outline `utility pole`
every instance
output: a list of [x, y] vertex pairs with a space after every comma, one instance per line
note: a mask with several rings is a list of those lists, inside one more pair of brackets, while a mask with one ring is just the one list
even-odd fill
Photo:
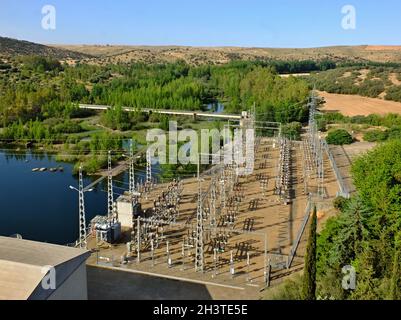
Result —
[[133, 142], [131, 138], [130, 145], [130, 151], [129, 155], [130, 159], [129, 176], [129, 191], [132, 201], [135, 197], [134, 198], [135, 186], [135, 176], [134, 161]]
[[217, 179], [213, 178], [211, 183], [212, 183], [211, 189], [210, 202], [211, 209], [210, 216], [210, 225], [213, 227], [217, 226], [216, 225], [216, 197], [217, 199], [216, 192], [216, 180]]
[[80, 220], [79, 229], [79, 244], [81, 248], [87, 248], [87, 242], [86, 221], [86, 217], [84, 199], [84, 189], [83, 184], [82, 167], [80, 167], [79, 170], [79, 222]]
[[325, 195], [324, 186], [324, 171], [323, 152], [322, 143], [318, 133], [317, 125], [315, 117], [316, 113], [316, 109], [317, 105], [314, 91], [312, 91], [309, 106], [310, 111], [309, 116], [309, 142], [311, 146], [311, 150], [313, 155], [314, 164], [316, 167], [317, 189], [317, 194], [323, 199]]
[[78, 189], [72, 186], [69, 186], [69, 188], [78, 192], [79, 196], [79, 238], [77, 241], [77, 245], [81, 248], [86, 249], [87, 247], [87, 240], [86, 219], [85, 207], [84, 198], [84, 193], [93, 191], [93, 189], [84, 190], [83, 181], [82, 167], [80, 165], [79, 170], [79, 187]]
[[108, 220], [110, 224], [113, 222], [114, 222], [114, 199], [113, 192], [112, 173], [112, 166], [111, 155], [111, 151], [109, 151], [108, 154]]
[[151, 159], [150, 150], [148, 149], [146, 153], [146, 158], [147, 162], [146, 167], [146, 183], [148, 186], [150, 188], [152, 181], [151, 161]]
[[203, 248], [204, 250], [203, 235], [203, 230], [204, 232], [203, 224], [203, 220], [202, 197], [201, 189], [200, 170], [200, 155], [198, 155], [197, 174], [198, 192], [197, 215], [196, 241], [195, 267], [196, 272], [204, 272], [204, 255]]

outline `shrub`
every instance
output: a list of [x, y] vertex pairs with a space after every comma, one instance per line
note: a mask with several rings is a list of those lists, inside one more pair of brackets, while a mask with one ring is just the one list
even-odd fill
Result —
[[292, 300], [302, 300], [302, 275], [296, 274], [287, 279], [281, 284], [276, 287], [270, 288], [267, 292], [266, 296], [264, 298], [267, 300], [283, 300], [287, 301]]
[[298, 122], [293, 122], [282, 126], [282, 135], [286, 137], [293, 140], [300, 140], [300, 136], [302, 128], [302, 124]]
[[380, 142], [384, 141], [388, 139], [388, 135], [387, 131], [377, 130], [372, 130], [367, 132], [366, 132], [363, 137], [364, 141], [371, 142]]
[[385, 131], [387, 132], [388, 138], [390, 140], [396, 139], [400, 139], [401, 137], [401, 126], [393, 126], [389, 130]]
[[328, 144], [337, 145], [342, 145], [351, 144], [354, 140], [352, 136], [346, 130], [342, 129], [338, 129], [330, 132], [329, 133], [326, 140]]
[[349, 200], [343, 197], [339, 196], [340, 197], [336, 197], [333, 201], [333, 204], [334, 208], [341, 211], [345, 208], [349, 201]]
[[317, 126], [318, 130], [322, 132], [326, 132], [327, 130], [327, 124], [328, 124], [326, 120], [324, 119], [318, 119], [317, 122]]

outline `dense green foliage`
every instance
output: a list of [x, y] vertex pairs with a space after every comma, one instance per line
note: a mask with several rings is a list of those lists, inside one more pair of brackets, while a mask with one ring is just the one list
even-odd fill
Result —
[[327, 124], [358, 124], [372, 126], [380, 126], [385, 127], [390, 129], [393, 128], [401, 127], [401, 115], [395, 114], [390, 113], [383, 116], [378, 115], [374, 114], [366, 116], [355, 116], [351, 117], [345, 116], [339, 113], [325, 113], [319, 116], [318, 121], [323, 121]]
[[[210, 66], [192, 67], [183, 63], [146, 65], [141, 63], [100, 66], [81, 64], [74, 66], [61, 65], [52, 59], [37, 57], [27, 57], [13, 62], [14, 70], [6, 70], [0, 74], [0, 123], [7, 125], [15, 121], [42, 120], [51, 117], [61, 117], [70, 118], [79, 115], [74, 103], [89, 103], [131, 107], [136, 109], [145, 108], [180, 109], [196, 110], [205, 109], [210, 102], [221, 100], [225, 103], [226, 111], [238, 113], [249, 108], [255, 103], [261, 118], [278, 122], [304, 121], [307, 113], [301, 102], [305, 101], [308, 94], [308, 86], [304, 81], [293, 77], [285, 79], [278, 76], [274, 68], [291, 71], [301, 71], [303, 63], [295, 64], [276, 63], [265, 64], [253, 62], [235, 62], [221, 66]], [[125, 129], [132, 126], [131, 119], [117, 108], [114, 113], [106, 115], [102, 121], [113, 128]]]
[[329, 132], [327, 137], [326, 140], [328, 144], [337, 145], [341, 145], [350, 144], [353, 142], [353, 138], [346, 130], [342, 129], [336, 129], [338, 130], [333, 130]]
[[303, 277], [298, 274], [295, 274], [290, 277], [286, 279], [280, 284], [274, 287], [268, 289], [264, 298], [267, 300], [278, 300], [282, 301], [297, 300], [302, 300], [302, 285]]
[[[327, 220], [317, 239], [316, 267], [317, 293], [317, 299], [383, 300], [388, 299], [401, 300], [401, 214], [401, 150], [401, 140], [397, 139], [385, 143], [357, 159], [353, 164], [352, 173], [358, 193], [350, 199], [336, 198], [335, 205], [339, 211], [338, 215]], [[312, 282], [308, 278], [310, 273], [309, 258], [305, 259], [305, 275], [297, 281], [288, 281], [280, 287], [279, 291], [273, 294], [277, 297], [287, 299], [300, 299], [306, 297], [298, 295], [300, 291], [305, 292], [305, 284]], [[344, 273], [342, 271], [344, 266], [352, 266], [356, 272], [356, 289], [349, 290], [343, 288]]]
[[385, 93], [385, 99], [401, 102], [401, 86], [391, 77], [399, 78], [401, 74], [401, 68], [399, 65], [385, 64], [375, 66], [371, 64], [363, 66], [342, 67], [314, 74], [307, 78], [311, 85], [315, 85], [318, 90], [326, 91], [330, 93], [347, 94], [355, 94], [375, 98], [379, 97], [383, 93]]
[[391, 281], [390, 292], [390, 298], [393, 300], [401, 300], [401, 249], [400, 244], [398, 241], [395, 248], [395, 252], [393, 266]]
[[371, 130], [367, 132], [366, 132], [363, 137], [364, 141], [371, 142], [380, 142], [384, 141], [388, 139], [388, 135], [387, 131], [377, 130]]
[[114, 130], [119, 130], [123, 131], [127, 130], [136, 129], [138, 125], [143, 122], [148, 120], [147, 115], [138, 111], [134, 112], [125, 112], [121, 106], [116, 106], [102, 113], [101, 118], [101, 123], [105, 126]]
[[302, 287], [302, 296], [303, 300], [316, 300], [316, 258], [317, 226], [317, 210], [315, 206], [313, 212], [311, 219], [308, 241], [306, 250], [304, 271]]
[[[258, 62], [246, 62], [238, 61], [223, 65], [190, 66], [182, 62], [167, 64], [151, 64], [137, 63], [100, 66], [79, 63], [75, 65], [61, 65], [57, 60], [41, 57], [27, 56], [2, 63], [0, 75], [0, 134], [0, 140], [15, 145], [26, 144], [45, 147], [59, 153], [59, 159], [83, 162], [85, 171], [94, 172], [105, 165], [104, 152], [108, 149], [120, 150], [122, 137], [131, 137], [137, 131], [158, 127], [167, 131], [170, 117], [154, 114], [145, 114], [139, 110], [143, 108], [196, 110], [207, 110], [208, 106], [217, 102], [223, 103], [225, 108], [224, 112], [239, 113], [244, 110], [248, 110], [255, 104], [259, 119], [287, 123], [288, 135], [298, 140], [301, 126], [299, 123], [306, 121], [308, 113], [304, 103], [307, 99], [309, 90], [306, 81], [295, 77], [283, 78], [278, 75], [277, 71], [286, 73], [325, 70], [336, 66], [328, 61], [317, 63], [309, 61], [282, 62], [278, 61]], [[99, 114], [77, 108], [79, 103], [111, 105], [110, 109]], [[185, 173], [193, 168], [166, 167], [166, 175], [174, 175], [174, 171]], [[123, 106], [132, 108], [134, 112], [123, 111]], [[115, 145], [110, 145], [109, 139], [119, 142]], [[102, 141], [103, 146], [99, 149], [97, 141]], [[182, 127], [186, 128], [186, 123], [181, 122]]]
[[60, 63], [57, 59], [50, 58], [38, 56], [27, 56], [25, 57], [21, 57], [20, 60], [24, 69], [35, 71], [39, 72], [40, 73], [52, 71], [58, 72], [63, 70], [63, 69]]
[[[321, 297], [357, 299], [400, 299], [400, 251], [399, 242], [401, 219], [400, 213], [401, 207], [401, 181], [400, 174], [401, 152], [401, 140], [393, 140], [382, 145], [355, 161], [353, 168], [353, 175], [358, 194], [343, 208], [338, 216], [329, 220], [326, 224], [318, 239], [318, 290]], [[341, 286], [341, 268], [346, 265], [351, 265], [355, 267], [357, 274], [356, 290], [352, 291], [343, 290]]]
[[302, 128], [302, 124], [298, 122], [291, 122], [293, 123], [286, 124], [282, 126], [282, 135], [292, 140], [300, 140], [301, 136]]

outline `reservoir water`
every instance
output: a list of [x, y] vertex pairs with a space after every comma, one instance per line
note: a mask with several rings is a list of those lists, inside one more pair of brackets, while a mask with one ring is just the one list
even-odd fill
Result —
[[[19, 234], [25, 239], [53, 243], [62, 245], [75, 242], [78, 237], [79, 224], [78, 203], [78, 193], [70, 189], [70, 185], [78, 188], [78, 180], [72, 173], [73, 164], [54, 161], [54, 156], [36, 151], [21, 151], [0, 149], [0, 236], [7, 236]], [[105, 215], [107, 211], [107, 178], [95, 187], [92, 192], [85, 193], [86, 217], [87, 224], [95, 215]], [[126, 172], [114, 178], [114, 199], [128, 189], [128, 173]], [[221, 113], [225, 110], [223, 104], [216, 102], [207, 106], [207, 110], [216, 113]], [[64, 168], [64, 172], [32, 172], [32, 168], [55, 168], [60, 166]], [[136, 168], [135, 179], [140, 182], [145, 180], [145, 174], [144, 169]], [[159, 164], [152, 164], [152, 175], [156, 177], [161, 173]], [[85, 187], [98, 177], [84, 177]], [[128, 148], [128, 142], [124, 141], [124, 147]], [[188, 151], [191, 146], [187, 144]]]
[[[79, 222], [78, 217], [78, 193], [70, 189], [70, 185], [78, 187], [78, 180], [72, 173], [73, 164], [56, 162], [53, 156], [36, 152], [18, 152], [14, 150], [5, 151], [1, 149], [0, 154], [0, 236], [9, 236], [18, 233], [25, 239], [61, 244], [73, 243], [78, 237]], [[95, 215], [104, 215], [107, 211], [107, 179], [105, 179], [91, 192], [85, 193], [86, 215], [87, 224]], [[128, 189], [128, 173], [116, 177], [113, 184], [114, 188], [115, 198]], [[64, 172], [32, 172], [32, 168], [51, 168], [60, 166], [64, 168]], [[136, 180], [144, 179], [143, 171], [136, 170]], [[95, 177], [84, 177], [84, 186], [96, 179]]]

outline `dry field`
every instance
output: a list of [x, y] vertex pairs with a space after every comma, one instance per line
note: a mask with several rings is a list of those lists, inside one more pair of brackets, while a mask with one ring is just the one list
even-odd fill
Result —
[[328, 112], [333, 112], [337, 111], [347, 116], [368, 115], [373, 114], [383, 115], [391, 113], [401, 114], [401, 103], [398, 102], [388, 101], [376, 98], [370, 98], [354, 95], [335, 94], [331, 94], [326, 92], [319, 92], [319, 95], [324, 98], [325, 98], [326, 102], [322, 110]]

